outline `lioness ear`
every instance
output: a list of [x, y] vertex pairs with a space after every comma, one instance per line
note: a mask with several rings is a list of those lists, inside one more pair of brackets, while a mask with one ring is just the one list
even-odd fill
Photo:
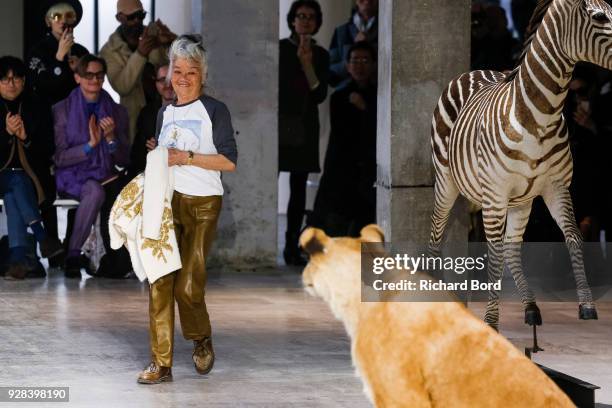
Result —
[[370, 224], [363, 228], [360, 232], [361, 236], [361, 240], [365, 242], [384, 242], [384, 233], [378, 225], [374, 224]]
[[330, 239], [323, 230], [316, 228], [309, 227], [301, 235], [299, 241], [300, 245], [308, 254], [312, 255], [318, 253], [323, 252]]

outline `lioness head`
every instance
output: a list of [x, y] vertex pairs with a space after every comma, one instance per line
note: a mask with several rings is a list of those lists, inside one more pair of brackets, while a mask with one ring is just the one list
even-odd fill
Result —
[[307, 228], [300, 237], [300, 245], [310, 256], [310, 260], [303, 272], [302, 280], [304, 288], [309, 294], [320, 297], [328, 303], [335, 316], [347, 323], [347, 308], [352, 313], [360, 302], [361, 274], [361, 242], [384, 242], [384, 235], [381, 228], [373, 224], [362, 228], [360, 238], [332, 238], [326, 235], [324, 231], [314, 228]]

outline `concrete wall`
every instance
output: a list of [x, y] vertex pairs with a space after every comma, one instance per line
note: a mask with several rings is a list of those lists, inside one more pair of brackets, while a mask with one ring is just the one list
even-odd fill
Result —
[[209, 80], [206, 92], [226, 103], [231, 113], [239, 152], [238, 172], [224, 174], [223, 181], [226, 190], [213, 258], [240, 267], [252, 267], [260, 265], [276, 265], [277, 211], [277, 158], [278, 30], [278, 0], [207, 0], [202, 3], [202, 32], [209, 59]]
[[[430, 220], [433, 204], [433, 192], [434, 178], [430, 142], [430, 127], [433, 111], [442, 90], [453, 77], [469, 69], [470, 39], [470, 14], [471, 0], [441, 0], [437, 1], [413, 0], [386, 0], [380, 2], [379, 56], [378, 139], [377, 160], [378, 164], [377, 217], [389, 240], [427, 242], [429, 236]], [[467, 240], [467, 216], [463, 202], [459, 220], [455, 220], [452, 234], [455, 239]]]
[[2, 0], [0, 3], [0, 37], [3, 41], [0, 41], [0, 55], [12, 55], [21, 58], [23, 57], [23, 4], [22, 0]]

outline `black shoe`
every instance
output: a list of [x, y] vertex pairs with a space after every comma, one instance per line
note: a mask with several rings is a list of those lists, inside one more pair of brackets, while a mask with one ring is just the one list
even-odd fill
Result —
[[66, 259], [66, 262], [64, 267], [65, 277], [68, 278], [74, 278], [81, 279], [81, 269], [82, 263], [80, 257], [71, 257]]
[[47, 237], [40, 244], [40, 248], [41, 254], [43, 258], [52, 258], [64, 252], [63, 246], [59, 240], [55, 238]]
[[27, 271], [27, 265], [23, 262], [16, 262], [11, 264], [10, 264], [5, 274], [5, 280], [22, 280], [26, 277]]
[[283, 252], [284, 261], [286, 265], [291, 266], [304, 266], [309, 262], [302, 254], [300, 248], [290, 248], [286, 247]]

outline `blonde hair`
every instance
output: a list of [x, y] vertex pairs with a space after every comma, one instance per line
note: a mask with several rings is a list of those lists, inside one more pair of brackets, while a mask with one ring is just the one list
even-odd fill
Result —
[[51, 19], [52, 14], [57, 13], [65, 13], [71, 11], [75, 13], [77, 12], [75, 10], [70, 4], [66, 3], [58, 3], [49, 8], [45, 16], [47, 20]]

